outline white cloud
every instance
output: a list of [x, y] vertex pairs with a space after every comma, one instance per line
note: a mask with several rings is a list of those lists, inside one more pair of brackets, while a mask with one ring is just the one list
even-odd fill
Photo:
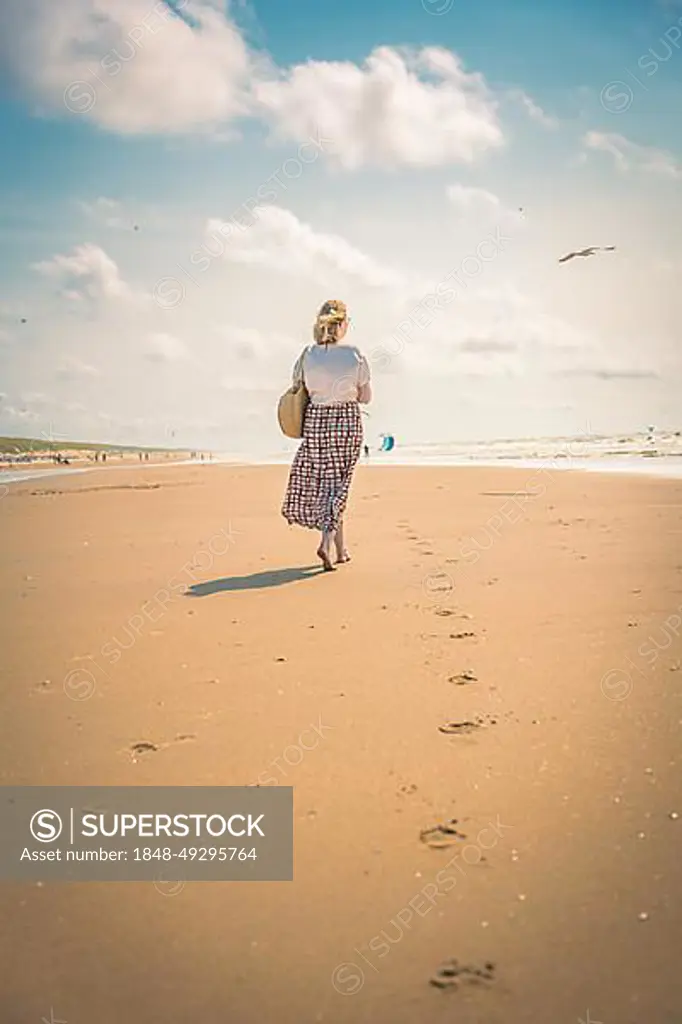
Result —
[[591, 378], [606, 381], [632, 381], [660, 379], [662, 374], [657, 370], [651, 368], [610, 364], [598, 364], [594, 362], [557, 370], [557, 375], [567, 377]]
[[248, 49], [237, 28], [212, 0], [188, 0], [178, 5], [183, 16], [172, 15], [170, 7], [159, 0], [59, 0], [22, 0], [22, 4], [0, 6], [0, 51], [18, 80], [37, 102], [52, 111], [84, 117], [109, 130], [127, 134], [147, 132], [176, 133], [213, 128], [247, 112], [246, 90], [252, 65]]
[[466, 72], [458, 56], [444, 48], [431, 47], [416, 51], [401, 51], [385, 46], [373, 50], [362, 67], [350, 62], [309, 61], [282, 72], [280, 79], [255, 83], [254, 95], [279, 137], [301, 142], [320, 133], [329, 140], [332, 160], [345, 169], [354, 170], [365, 165], [430, 167], [452, 163], [472, 163], [487, 151], [503, 145], [503, 134], [497, 116], [497, 105], [483, 75]]
[[439, 373], [462, 373], [493, 377], [537, 372], [572, 364], [577, 356], [585, 357], [596, 347], [596, 340], [558, 317], [546, 313], [537, 301], [512, 287], [487, 287], [478, 285], [458, 293], [454, 300], [434, 312], [432, 321], [422, 330], [413, 332], [406, 348], [407, 363], [424, 372]]
[[94, 226], [131, 234], [140, 231], [147, 235], [160, 231], [167, 231], [169, 227], [178, 228], [177, 217], [171, 222], [156, 208], [147, 204], [125, 202], [104, 196], [100, 196], [93, 200], [79, 200], [74, 204]]
[[39, 413], [25, 408], [19, 408], [13, 405], [6, 405], [3, 409], [3, 413], [4, 417], [19, 423], [30, 421], [36, 421], [40, 419]]
[[509, 98], [521, 104], [531, 119], [546, 128], [552, 130], [558, 128], [559, 122], [555, 117], [549, 115], [526, 93], [522, 90], [512, 90], [509, 94]]
[[[399, 205], [396, 213], [355, 195], [347, 199], [335, 195], [319, 221], [302, 200], [295, 212], [271, 205], [257, 209], [248, 228], [215, 220], [207, 224], [206, 251], [225, 258], [174, 308], [165, 310], [152, 302], [90, 301], [88, 289], [103, 297], [120, 278], [151, 291], [155, 276], [171, 272], [176, 254], [191, 252], [193, 226], [182, 203], [163, 214], [176, 229], [156, 239], [150, 229], [133, 245], [119, 247], [113, 278], [107, 256], [94, 259], [64, 243], [46, 251], [66, 253], [36, 285], [41, 294], [15, 292], [17, 304], [2, 324], [23, 342], [0, 351], [0, 386], [12, 396], [0, 405], [1, 433], [32, 433], [47, 428], [46, 415], [24, 427], [16, 418], [25, 389], [53, 396], [60, 418], [54, 429], [62, 436], [158, 444], [168, 442], [167, 424], [177, 432], [174, 443], [196, 448], [251, 447], [261, 453], [283, 450], [273, 410], [301, 347], [309, 341], [315, 310], [329, 294], [346, 299], [354, 322], [351, 336], [369, 356], [385, 345], [389, 360], [374, 362], [376, 403], [367, 426], [435, 439], [535, 431], [559, 433], [604, 396], [610, 401], [603, 417], [662, 423], [662, 394], [674, 396], [679, 370], [658, 382], [653, 375], [672, 349], [674, 323], [664, 311], [670, 289], [662, 274], [639, 275], [641, 290], [627, 275], [629, 267], [603, 260], [607, 295], [620, 288], [623, 302], [597, 304], [594, 274], [568, 277], [556, 271], [551, 253], [561, 254], [561, 237], [579, 215], [606, 228], [618, 215], [623, 251], [641, 241], [628, 210], [581, 209], [581, 197], [564, 209], [561, 225], [540, 213], [535, 220], [536, 238], [505, 231], [501, 255], [462, 271], [462, 256], [493, 230], [480, 231], [481, 216], [499, 224], [504, 203], [514, 194], [514, 176], [499, 195], [480, 187], [491, 179], [469, 176], [449, 193], [462, 218], [443, 217], [446, 183], [439, 174], [434, 201], [432, 176], [424, 185], [432, 202], [422, 205], [416, 191], [414, 217]], [[457, 296], [436, 310], [418, 304], [456, 263], [460, 284], [449, 276]], [[76, 308], [55, 299], [51, 278], [87, 296]], [[415, 308], [418, 325], [397, 355], [397, 328]], [[647, 318], [639, 302], [649, 284], [660, 301]], [[674, 233], [658, 258], [678, 259]], [[652, 365], [639, 367], [637, 350], [645, 348]], [[142, 359], [155, 361], [152, 389]], [[575, 399], [577, 412], [570, 417], [559, 411]], [[13, 327], [31, 309], [29, 327]], [[14, 408], [14, 419], [3, 413], [6, 403]], [[178, 417], [177, 394], [182, 394], [182, 417]], [[114, 206], [97, 203], [104, 216]], [[624, 322], [632, 309], [633, 328]]]
[[[48, 260], [35, 264], [34, 268], [46, 276], [61, 282], [66, 286], [63, 295], [68, 298], [81, 297], [85, 294], [93, 299], [128, 299], [132, 294], [128, 286], [121, 278], [117, 264], [98, 246], [87, 243], [78, 246], [69, 254], [58, 254]], [[74, 286], [82, 283], [81, 290]]]
[[[559, 317], [545, 312], [537, 301], [511, 285], [495, 285], [473, 279], [453, 285], [454, 295], [435, 306], [430, 301], [440, 294], [436, 280], [426, 281], [415, 275], [397, 271], [351, 245], [343, 236], [319, 233], [288, 210], [277, 207], [255, 209], [255, 221], [249, 229], [212, 220], [208, 226], [213, 253], [221, 230], [224, 258], [259, 270], [268, 269], [283, 275], [340, 288], [340, 279], [363, 286], [377, 326], [372, 342], [365, 346], [381, 371], [396, 377], [407, 371], [439, 375], [453, 373], [481, 377], [516, 376], [573, 366], [576, 359], [598, 352], [597, 339]], [[223, 386], [245, 388], [272, 381], [270, 370], [276, 365], [278, 374], [286, 373], [298, 346], [285, 335], [279, 344], [255, 330], [227, 328], [224, 335], [229, 352], [228, 372], [222, 376]], [[480, 211], [499, 219], [505, 210], [499, 198], [486, 190], [454, 186], [450, 196], [465, 211]], [[411, 310], [417, 314], [407, 342], [395, 331]]]
[[470, 337], [463, 341], [457, 346], [460, 352], [465, 353], [488, 354], [496, 354], [517, 351], [518, 345], [513, 341], [489, 337]]
[[460, 217], [475, 224], [481, 230], [489, 229], [496, 224], [508, 230], [513, 224], [515, 230], [525, 225], [525, 219], [520, 208], [515, 210], [505, 206], [497, 195], [483, 188], [466, 186], [456, 183], [447, 187], [446, 194], [449, 203]]
[[100, 371], [95, 367], [90, 364], [84, 362], [75, 356], [69, 354], [62, 356], [57, 369], [57, 375], [66, 380], [79, 379], [84, 377], [89, 378], [100, 377]]
[[[177, 15], [165, 0], [26, 0], [20, 5], [0, 7], [0, 55], [24, 91], [35, 101], [39, 112], [82, 117], [107, 130], [123, 134], [176, 134], [206, 132], [223, 139], [234, 137], [234, 123], [242, 118], [260, 118], [270, 125], [278, 139], [302, 142], [321, 136], [330, 141], [324, 153], [338, 166], [351, 171], [366, 165], [429, 167], [459, 163], [470, 164], [504, 144], [496, 97], [481, 73], [466, 71], [459, 56], [443, 47], [401, 48], [379, 45], [362, 62], [313, 60], [280, 69], [264, 54], [251, 49], [220, 0], [184, 0]], [[549, 128], [556, 124], [524, 91], [517, 89], [499, 96], [520, 102], [530, 117]], [[119, 214], [111, 211], [107, 220], [119, 228]], [[106, 216], [103, 206], [93, 213]]]
[[624, 173], [634, 169], [677, 180], [682, 179], [682, 165], [673, 154], [663, 150], [639, 145], [619, 134], [590, 131], [583, 137], [583, 144], [587, 149], [604, 152], [611, 156], [617, 169]]
[[152, 362], [173, 363], [184, 361], [190, 358], [189, 350], [183, 341], [172, 335], [164, 333], [155, 333], [145, 337], [143, 348], [145, 358]]
[[500, 199], [494, 194], [482, 188], [464, 186], [458, 183], [448, 186], [446, 191], [447, 197], [455, 209], [462, 212], [479, 211], [495, 215], [501, 210], [502, 206]]
[[259, 330], [255, 328], [230, 325], [222, 325], [215, 332], [220, 341], [220, 348], [212, 354], [212, 360], [216, 371], [220, 376], [221, 386], [227, 390], [243, 390], [269, 392], [279, 387], [288, 379], [293, 361], [302, 347], [301, 342], [286, 334], [276, 331]]
[[268, 268], [289, 275], [308, 278], [322, 284], [334, 284], [340, 275], [373, 288], [401, 288], [405, 283], [404, 276], [385, 267], [353, 246], [340, 236], [316, 232], [310, 225], [298, 219], [291, 211], [275, 206], [264, 206], [254, 209], [255, 222], [249, 228], [242, 227], [234, 222], [209, 221], [206, 230], [206, 238], [210, 251], [214, 250], [216, 239], [220, 239], [224, 258], [233, 262]]
[[30, 392], [25, 392], [20, 395], [20, 399], [23, 405], [39, 405], [50, 404], [50, 399], [44, 394], [40, 392], [36, 392], [28, 391]]
[[292, 344], [295, 345], [290, 336], [277, 332], [264, 332], [252, 327], [243, 327], [231, 325], [223, 325], [217, 329], [216, 333], [221, 338], [221, 344], [226, 345], [231, 357], [245, 364], [252, 364], [262, 360], [270, 359], [283, 349], [290, 353]]
[[104, 197], [99, 197], [93, 202], [82, 202], [78, 204], [87, 217], [95, 223], [100, 224], [106, 227], [115, 229], [126, 228], [130, 226], [128, 221], [121, 216], [122, 207], [118, 201]]

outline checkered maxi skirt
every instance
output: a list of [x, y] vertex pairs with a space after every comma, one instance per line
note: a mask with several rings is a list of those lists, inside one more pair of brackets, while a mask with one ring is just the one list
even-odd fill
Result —
[[289, 523], [316, 530], [333, 531], [337, 529], [345, 509], [353, 473], [360, 455], [363, 438], [362, 419], [358, 403], [351, 402], [332, 406], [308, 405], [304, 420], [303, 437], [293, 461], [281, 513]]

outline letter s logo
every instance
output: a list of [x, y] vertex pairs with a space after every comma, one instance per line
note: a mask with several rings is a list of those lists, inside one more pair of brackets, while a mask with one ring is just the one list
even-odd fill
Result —
[[55, 811], [48, 809], [44, 809], [37, 812], [32, 816], [29, 827], [32, 835], [38, 842], [51, 842], [58, 838], [62, 831], [63, 825], [60, 817]]

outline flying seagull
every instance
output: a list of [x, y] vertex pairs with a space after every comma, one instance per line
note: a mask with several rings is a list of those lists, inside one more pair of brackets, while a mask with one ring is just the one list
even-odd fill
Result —
[[592, 246], [579, 251], [570, 252], [559, 259], [558, 262], [563, 263], [568, 261], [576, 257], [588, 257], [599, 251], [615, 251], [616, 247], [614, 246], [603, 247], [597, 246]]

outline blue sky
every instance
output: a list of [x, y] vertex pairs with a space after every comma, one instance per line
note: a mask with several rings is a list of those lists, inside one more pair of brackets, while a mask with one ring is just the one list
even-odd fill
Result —
[[[20, 10], [0, 12], [1, 132], [9, 142], [0, 169], [0, 433], [34, 435], [46, 430], [100, 440], [163, 443], [172, 420], [179, 440], [193, 447], [271, 450], [281, 445], [271, 412], [321, 301], [336, 294], [353, 306], [355, 341], [376, 357], [377, 419], [410, 441], [579, 432], [587, 421], [604, 431], [634, 430], [649, 422], [677, 428], [680, 365], [678, 280], [682, 264], [682, 122], [682, 4], [675, 0], [527, 3], [414, 0], [326, 5], [306, 0], [219, 3], [215, 0], [177, 0], [183, 19], [172, 17], [159, 0], [27, 0]], [[500, 229], [509, 242], [460, 285], [460, 294], [405, 338], [398, 328], [431, 290]], [[617, 252], [557, 267], [559, 254], [589, 244], [617, 244]], [[220, 225], [220, 254], [198, 275], [192, 262]], [[239, 232], [229, 228], [274, 174], [276, 185]], [[180, 302], [159, 302], [159, 281], [182, 281]], [[413, 394], [433, 394], [433, 401], [419, 404]]]

